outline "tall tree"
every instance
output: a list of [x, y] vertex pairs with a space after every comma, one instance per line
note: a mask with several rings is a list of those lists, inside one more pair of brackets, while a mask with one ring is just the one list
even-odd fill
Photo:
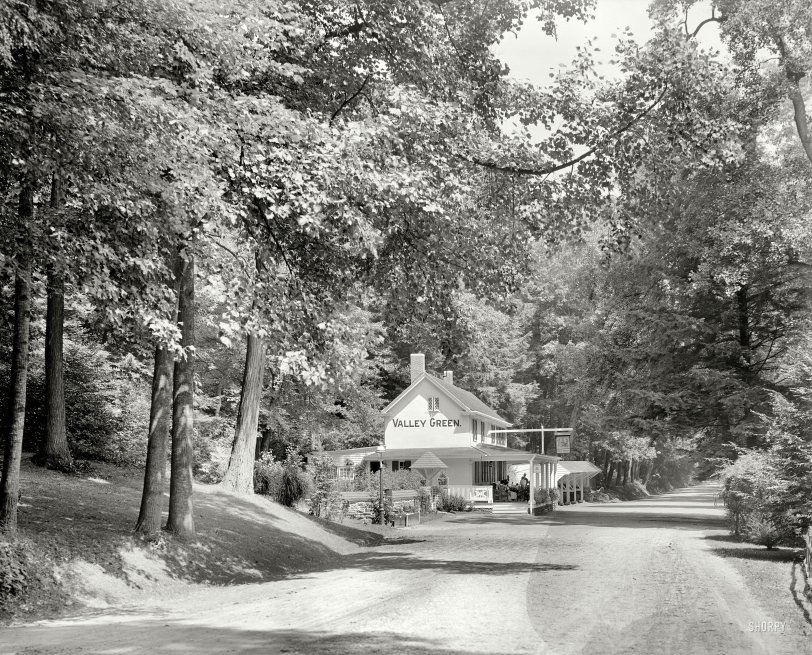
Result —
[[177, 268], [178, 286], [178, 319], [181, 331], [181, 346], [184, 350], [175, 363], [173, 377], [173, 397], [170, 496], [167, 530], [180, 539], [189, 539], [195, 537], [192, 479], [194, 428], [194, 361], [195, 277], [194, 254], [189, 247], [178, 258]]
[[21, 187], [19, 199], [19, 223], [16, 232], [22, 246], [17, 257], [15, 280], [14, 334], [13, 338], [11, 380], [11, 393], [8, 416], [5, 422], [7, 431], [4, 441], [4, 455], [2, 475], [0, 482], [0, 531], [14, 533], [17, 528], [17, 512], [20, 490], [20, 464], [22, 452], [29, 354], [29, 335], [31, 292], [31, 255], [27, 242], [28, 232], [34, 209], [34, 186], [30, 182]]
[[[58, 259], [48, 267], [47, 280], [46, 341], [45, 345], [46, 421], [45, 441], [40, 446], [34, 461], [46, 467], [69, 472], [74, 467], [67, 441], [65, 415], [65, 401], [63, 349], [64, 309], [64, 299], [65, 287], [63, 274]], [[50, 210], [57, 215], [64, 206], [64, 193], [62, 173], [58, 170], [53, 173], [50, 204]]]

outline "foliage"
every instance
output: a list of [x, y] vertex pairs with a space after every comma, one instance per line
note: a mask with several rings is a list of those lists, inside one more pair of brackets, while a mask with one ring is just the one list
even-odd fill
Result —
[[786, 525], [786, 516], [782, 507], [782, 497], [786, 492], [786, 484], [772, 454], [759, 451], [749, 451], [741, 454], [736, 461], [727, 466], [722, 472], [723, 492], [731, 529], [734, 534], [769, 542], [769, 548], [787, 533], [780, 528]]
[[[109, 462], [120, 465], [137, 465], [143, 463], [146, 438], [146, 425], [149, 412], [149, 389], [143, 363], [129, 353], [118, 355], [108, 350], [94, 338], [90, 332], [73, 322], [68, 327], [64, 340], [66, 425], [67, 439], [74, 457]], [[25, 446], [34, 451], [44, 437], [45, 421], [45, 378], [43, 350], [38, 348], [31, 353], [26, 410]], [[0, 372], [6, 373], [5, 364], [0, 364]]]
[[[400, 490], [406, 489], [419, 491], [425, 488], [423, 477], [415, 471], [402, 469], [394, 471], [385, 468], [383, 471], [383, 489]], [[381, 482], [380, 472], [370, 473], [365, 469], [361, 471], [357, 471], [353, 484], [354, 490], [359, 491], [369, 491], [374, 494], [378, 493]]]
[[[811, 517], [809, 491], [812, 486], [812, 453], [807, 430], [810, 420], [808, 402], [804, 397], [793, 400], [775, 394], [773, 398], [773, 414], [762, 416], [767, 425], [766, 436], [769, 446], [763, 449], [742, 450], [735, 461], [726, 465], [722, 470], [723, 491], [732, 531], [769, 548], [795, 535], [799, 535], [809, 526]], [[799, 364], [804, 365], [804, 357]]]
[[743, 528], [743, 534], [750, 541], [756, 544], [765, 546], [768, 550], [772, 550], [777, 545], [790, 536], [791, 532], [786, 524], [782, 525], [778, 517], [774, 517], [758, 512], [753, 512], [746, 515]]
[[275, 460], [272, 454], [268, 452], [264, 452], [254, 464], [254, 489], [255, 493], [267, 496], [277, 501], [281, 498], [283, 467], [282, 463]]
[[454, 494], [442, 493], [438, 505], [438, 510], [446, 512], [470, 512], [473, 508], [471, 503], [462, 496]]
[[195, 420], [195, 433], [193, 471], [198, 480], [203, 482], [213, 484], [219, 483], [222, 479], [226, 466], [233, 436], [233, 424], [230, 417], [220, 417], [210, 416], [200, 413]]
[[289, 450], [286, 459], [282, 462], [275, 461], [271, 453], [262, 453], [261, 457], [254, 463], [254, 487], [255, 493], [265, 495], [282, 504], [289, 507], [293, 506], [310, 493], [312, 484], [310, 477], [303, 469], [302, 457], [293, 450]]
[[432, 490], [426, 487], [422, 487], [419, 491], [418, 502], [420, 513], [428, 513], [434, 511], [437, 507], [433, 505], [432, 498], [433, 494]]
[[15, 599], [23, 595], [28, 587], [29, 583], [29, 557], [23, 544], [17, 544], [4, 541], [0, 541], [0, 613], [8, 611]]
[[303, 457], [290, 448], [282, 465], [282, 472], [279, 490], [278, 501], [285, 506], [291, 507], [307, 496], [311, 486], [311, 481], [309, 477], [303, 469]]
[[550, 489], [536, 488], [534, 491], [534, 501], [535, 505], [555, 505], [558, 499], [558, 489]]
[[308, 471], [312, 479], [312, 487], [310, 495], [310, 514], [330, 520], [343, 519], [344, 502], [336, 483], [335, 474], [335, 466], [332, 458], [322, 453], [317, 453], [309, 458]]
[[372, 497], [371, 503], [372, 505], [372, 522], [375, 524], [381, 524], [381, 515], [383, 511], [384, 524], [389, 525], [393, 520], [395, 514], [392, 499], [384, 494], [382, 505], [380, 497], [377, 495]]

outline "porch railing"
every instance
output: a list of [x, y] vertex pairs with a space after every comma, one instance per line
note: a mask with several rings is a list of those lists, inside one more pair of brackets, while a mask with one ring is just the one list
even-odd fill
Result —
[[463, 485], [448, 485], [442, 488], [444, 493], [450, 495], [461, 496], [467, 501], [475, 503], [493, 503], [493, 495], [491, 486]]

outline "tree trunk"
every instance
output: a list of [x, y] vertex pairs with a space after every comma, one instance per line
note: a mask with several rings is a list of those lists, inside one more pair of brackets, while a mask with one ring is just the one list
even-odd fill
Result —
[[610, 458], [610, 454], [608, 448], [604, 451], [604, 455], [603, 468], [602, 466], [604, 480], [606, 480], [609, 463]]
[[[64, 279], [61, 270], [52, 268], [48, 271], [47, 282], [47, 298], [45, 352], [45, 399], [46, 429], [44, 442], [42, 442], [34, 459], [36, 463], [47, 468], [69, 472], [74, 468], [66, 436], [63, 346], [64, 318]], [[60, 175], [57, 171], [52, 178], [50, 206], [55, 213], [64, 205], [64, 192]]]
[[161, 528], [161, 524], [166, 466], [166, 455], [170, 429], [172, 370], [172, 356], [166, 345], [158, 345], [155, 350], [154, 367], [148, 437], [148, 448], [140, 510], [135, 532], [150, 535], [158, 533]]
[[219, 418], [221, 414], [223, 399], [223, 382], [221, 377], [217, 383], [216, 404], [214, 410], [214, 417]]
[[742, 351], [742, 355], [749, 367], [751, 359], [751, 340], [749, 314], [749, 306], [748, 289], [745, 284], [736, 291], [739, 340], [739, 344]]
[[[5, 436], [2, 477], [0, 479], [0, 532], [15, 533], [17, 528], [17, 513], [20, 491], [20, 470], [26, 402], [27, 378], [29, 355], [29, 345], [31, 274], [31, 263], [29, 253], [23, 253], [15, 278], [15, 302], [9, 407], [9, 415], [6, 423], [8, 432]], [[33, 212], [33, 185], [25, 185], [20, 192], [19, 209], [20, 223], [25, 226], [31, 219]]]
[[648, 485], [648, 484], [653, 473], [656, 465], [656, 461], [652, 460], [647, 471], [644, 483], [644, 485]]
[[257, 441], [255, 453], [255, 460], [260, 459], [262, 453], [266, 451], [270, 450], [271, 439], [272, 437], [272, 432], [268, 429], [264, 429], [261, 434], [261, 439], [258, 439]]
[[607, 487], [611, 487], [612, 483], [613, 475], [616, 467], [616, 463], [613, 459], [610, 464], [609, 471], [607, 477], [605, 478]]
[[263, 385], [266, 346], [262, 338], [249, 333], [248, 337], [244, 373], [237, 424], [230, 460], [222, 483], [223, 487], [234, 492], [246, 494], [253, 493], [253, 470], [255, 457], [259, 411]]
[[625, 460], [621, 460], [618, 464], [617, 471], [616, 485], [619, 486], [625, 484], [625, 479], [624, 481], [626, 467], [625, 466], [626, 463]]
[[806, 108], [799, 82], [801, 78], [789, 71], [787, 71], [787, 76], [790, 82], [790, 86], [788, 95], [793, 105], [794, 117], [797, 132], [803, 148], [808, 159], [812, 164], [812, 135], [809, 128]]
[[187, 251], [185, 260], [179, 256], [176, 268], [179, 272], [178, 301], [178, 319], [181, 327], [183, 355], [176, 360], [174, 368], [170, 496], [167, 530], [180, 539], [192, 539], [195, 535], [192, 490], [194, 411], [194, 324], [195, 310], [194, 287], [194, 255]]
[[66, 436], [64, 385], [63, 340], [64, 316], [64, 281], [61, 274], [52, 271], [48, 273], [45, 351], [46, 434], [35, 458], [36, 463], [47, 468], [68, 472], [74, 468]]

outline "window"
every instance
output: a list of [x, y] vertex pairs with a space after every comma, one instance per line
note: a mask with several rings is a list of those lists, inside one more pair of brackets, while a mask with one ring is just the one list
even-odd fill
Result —
[[428, 412], [434, 412], [439, 411], [439, 397], [430, 397], [427, 399], [428, 403]]
[[392, 461], [392, 471], [405, 470], [410, 469], [411, 464], [411, 460], [405, 460], [401, 461]]
[[472, 419], [472, 432], [473, 440], [475, 443], [478, 439], [478, 422], [476, 419]]

